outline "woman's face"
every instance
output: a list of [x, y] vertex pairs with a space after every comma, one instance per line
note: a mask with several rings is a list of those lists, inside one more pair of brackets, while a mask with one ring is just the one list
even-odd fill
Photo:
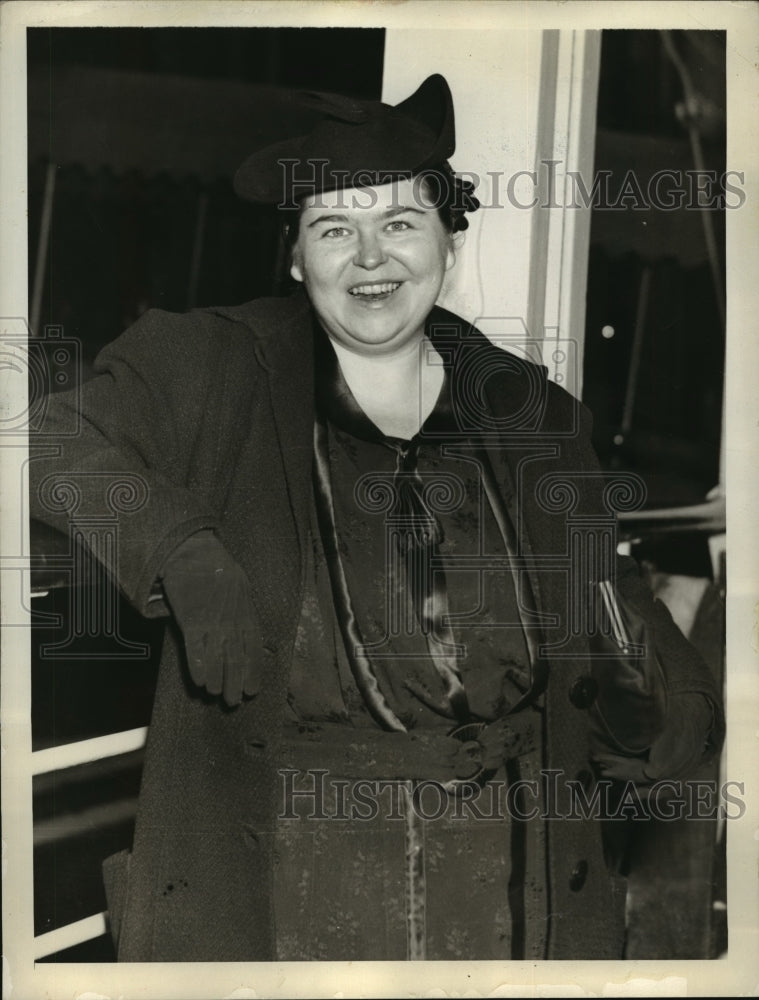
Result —
[[298, 237], [293, 248], [291, 274], [298, 282], [303, 282], [317, 316], [328, 334], [347, 348], [364, 355], [390, 355], [417, 341], [423, 335], [424, 323], [440, 292], [445, 272], [454, 262], [452, 239], [423, 186], [411, 180], [401, 180], [390, 184], [332, 192], [308, 197], [302, 205]]

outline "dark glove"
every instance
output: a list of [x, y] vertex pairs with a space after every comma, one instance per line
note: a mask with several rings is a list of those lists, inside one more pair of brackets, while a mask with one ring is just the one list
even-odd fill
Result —
[[664, 731], [667, 714], [667, 685], [656, 650], [653, 633], [646, 620], [605, 581], [599, 585], [598, 596], [603, 599], [599, 609], [607, 628], [590, 636], [591, 674], [597, 685], [597, 696], [590, 712], [596, 741], [602, 748], [625, 754], [637, 754], [648, 750]]
[[261, 636], [246, 574], [211, 531], [202, 531], [187, 539], [173, 552], [164, 565], [161, 576], [167, 601], [183, 636], [190, 674], [195, 684], [206, 688], [211, 695], [222, 695], [229, 706], [240, 704], [243, 695], [252, 696], [259, 690], [263, 652]]
[[678, 779], [692, 773], [702, 760], [709, 746], [714, 723], [713, 711], [707, 698], [699, 693], [689, 692], [670, 696], [664, 731], [654, 742], [646, 756], [628, 757], [609, 752], [598, 752], [592, 756], [601, 769], [603, 777], [625, 781], [630, 780], [643, 785], [664, 779]]

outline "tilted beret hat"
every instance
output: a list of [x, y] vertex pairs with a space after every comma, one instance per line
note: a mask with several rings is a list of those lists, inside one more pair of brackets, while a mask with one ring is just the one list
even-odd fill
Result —
[[310, 133], [272, 144], [253, 153], [239, 168], [234, 179], [235, 192], [246, 200], [295, 208], [296, 200], [306, 195], [352, 187], [384, 183], [401, 176], [412, 176], [446, 161], [455, 151], [454, 113], [451, 93], [445, 78], [438, 73], [426, 79], [414, 93], [397, 105], [353, 99], [329, 93], [303, 93], [299, 103], [314, 110], [321, 116]]

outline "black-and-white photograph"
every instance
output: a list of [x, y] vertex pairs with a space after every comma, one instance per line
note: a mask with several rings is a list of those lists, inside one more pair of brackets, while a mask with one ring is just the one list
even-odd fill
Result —
[[[712, 962], [715, 970], [745, 956], [744, 905], [734, 897], [730, 855], [756, 810], [749, 770], [725, 750], [756, 707], [756, 643], [731, 648], [730, 622], [744, 629], [745, 563], [728, 510], [747, 510], [748, 443], [739, 437], [744, 377], [732, 375], [739, 318], [735, 235], [751, 213], [753, 162], [734, 157], [736, 33], [714, 4], [691, 4], [701, 17], [615, 19], [611, 4], [585, 4], [576, 24], [563, 4], [471, 4], [375, 4], [197, 4], [149, 4], [139, 24], [120, 5], [82, 4], [79, 21], [55, 3], [28, 4], [11, 42], [25, 81], [21, 149], [2, 153], [3, 174], [24, 184], [24, 211], [3, 220], [3, 260], [13, 239], [27, 310], [3, 289], [3, 367], [23, 393], [3, 416], [3, 606], [4, 732], [14, 734], [3, 795], [3, 828], [29, 825], [15, 905], [4, 890], [4, 926], [29, 935], [20, 951], [4, 950], [8, 983], [23, 951], [40, 983], [119, 984], [119, 996], [330, 996], [342, 979], [316, 980], [329, 963], [383, 963], [354, 995], [411, 995], [412, 982], [494, 996], [499, 983], [534, 988], [541, 963], [619, 962], [615, 983], [643, 963]], [[702, 981], [680, 971], [669, 995], [716, 993], [708, 968]], [[748, 25], [741, 60], [758, 51], [751, 5], [734, 5]], [[192, 963], [179, 993], [171, 971], [157, 988], [158, 963]], [[217, 963], [264, 963], [222, 982], [210, 972]], [[485, 961], [489, 985], [455, 974]], [[271, 971], [291, 964], [297, 979], [274, 986]], [[25, 216], [26, 237], [6, 224]]]

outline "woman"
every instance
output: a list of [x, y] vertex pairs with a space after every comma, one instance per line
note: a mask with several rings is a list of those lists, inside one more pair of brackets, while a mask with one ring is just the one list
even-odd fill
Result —
[[[446, 163], [454, 148], [453, 108], [447, 84], [435, 75], [397, 107], [318, 95], [307, 98], [322, 114], [311, 134], [256, 152], [237, 173], [238, 194], [282, 207], [297, 295], [178, 316], [152, 311], [103, 352], [79, 402], [61, 395], [52, 399], [47, 434], [80, 410], [82, 432], [59, 459], [36, 459], [33, 514], [61, 526], [60, 480], [74, 483], [79, 501], [72, 519], [96, 515], [120, 483], [139, 484], [139, 500], [120, 518], [120, 546], [108, 564], [126, 596], [146, 615], [170, 614], [150, 731], [133, 850], [105, 864], [111, 920], [120, 960], [617, 958], [622, 950], [624, 888], [606, 865], [599, 818], [590, 807], [600, 774], [641, 783], [678, 776], [718, 750], [722, 729], [720, 699], [707, 670], [628, 565], [575, 564], [567, 547], [568, 527], [608, 533], [609, 512], [583, 409], [537, 367], [498, 350], [464, 321], [434, 305], [475, 199]], [[644, 655], [623, 654], [574, 612], [601, 594]]]

